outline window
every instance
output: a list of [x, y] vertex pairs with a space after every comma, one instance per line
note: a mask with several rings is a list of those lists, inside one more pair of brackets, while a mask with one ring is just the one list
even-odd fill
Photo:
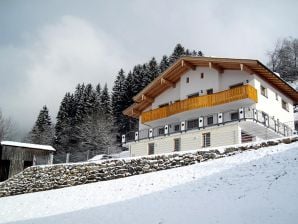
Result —
[[287, 111], [289, 111], [289, 106], [287, 102], [283, 100], [282, 101], [282, 108], [286, 110]]
[[211, 141], [210, 132], [206, 133], [204, 133], [202, 134], [203, 140], [203, 142], [202, 147], [209, 147], [211, 145]]
[[198, 128], [198, 119], [193, 119], [195, 120], [191, 120], [187, 121], [187, 128], [190, 129]]
[[230, 89], [238, 87], [243, 86], [243, 82], [239, 83], [238, 83], [230, 86]]
[[180, 138], [176, 138], [175, 140], [174, 138], [174, 151], [180, 151], [181, 149], [181, 142]]
[[208, 125], [212, 125], [213, 123], [213, 116], [209, 116], [208, 118], [207, 116], [207, 123]]
[[201, 79], [205, 78], [204, 77], [204, 73], [201, 73]]
[[277, 93], [275, 93], [275, 97], [278, 102], [278, 98], [279, 98]]
[[164, 129], [165, 128], [159, 128], [158, 131], [159, 136], [160, 135], [164, 135], [165, 134]]
[[154, 143], [149, 143], [148, 146], [148, 155], [150, 155], [154, 154]]
[[169, 103], [166, 103], [159, 105], [159, 108], [165, 107], [169, 105]]
[[207, 89], [206, 93], [207, 91], [207, 95], [212, 94], [213, 94], [213, 89], [211, 88], [212, 89]]
[[238, 112], [234, 112], [230, 114], [231, 116], [231, 120], [233, 121], [234, 120], [238, 120], [239, 118], [239, 113]]
[[186, 83], [189, 83], [189, 77], [186, 78]]
[[180, 131], [180, 125], [178, 124], [174, 126], [174, 131], [176, 132]]
[[200, 95], [199, 92], [198, 92], [188, 95], [188, 98], [191, 98], [196, 97]]
[[265, 88], [265, 87], [261, 85], [261, 93], [263, 96], [268, 97], [267, 94], [267, 88]]

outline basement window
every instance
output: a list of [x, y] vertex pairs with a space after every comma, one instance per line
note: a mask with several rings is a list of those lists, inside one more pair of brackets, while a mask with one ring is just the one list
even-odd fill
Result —
[[148, 155], [150, 155], [154, 154], [154, 143], [149, 143], [148, 146]]
[[210, 147], [211, 145], [211, 136], [209, 131], [208, 133], [204, 133], [202, 134], [203, 140], [202, 138], [203, 142], [202, 147]]
[[287, 102], [283, 100], [282, 101], [282, 107], [284, 110], [289, 111], [289, 106]]
[[261, 94], [264, 96], [268, 98], [267, 92], [267, 88], [265, 88], [265, 87], [261, 85]]
[[174, 151], [180, 151], [181, 149], [181, 139], [180, 138], [176, 138], [175, 140], [174, 138]]

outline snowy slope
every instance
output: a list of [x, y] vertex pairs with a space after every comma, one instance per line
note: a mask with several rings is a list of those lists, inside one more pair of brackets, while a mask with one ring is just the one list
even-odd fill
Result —
[[43, 192], [0, 198], [0, 223], [63, 223], [67, 224], [84, 223], [119, 223], [123, 224], [136, 223], [217, 223], [237, 224], [242, 223], [260, 223], [264, 224], [285, 223], [297, 223], [298, 217], [298, 142], [288, 145], [280, 145], [255, 151], [248, 151], [234, 156], [206, 162], [190, 166], [109, 181]]

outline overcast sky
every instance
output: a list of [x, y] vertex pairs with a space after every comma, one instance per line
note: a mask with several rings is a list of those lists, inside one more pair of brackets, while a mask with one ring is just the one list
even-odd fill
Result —
[[290, 36], [298, 38], [298, 1], [293, 0], [273, 1], [250, 0], [242, 1], [222, 0], [214, 1], [208, 0], [204, 1], [196, 0], [167, 1], [159, 0], [135, 1], [65, 0], [28, 0], [24, 1], [0, 0], [0, 107], [6, 116], [12, 118], [20, 129], [29, 130], [43, 105], [47, 105], [53, 118], [55, 118], [61, 100], [66, 91], [73, 91], [77, 83], [81, 82], [97, 84], [107, 82], [110, 88], [118, 71], [122, 68], [127, 72], [134, 64], [147, 62], [153, 55], [159, 60], [163, 54], [170, 54], [177, 42], [187, 48], [201, 50], [208, 56], [237, 57], [258, 59], [266, 63], [266, 51], [272, 49], [277, 39]]

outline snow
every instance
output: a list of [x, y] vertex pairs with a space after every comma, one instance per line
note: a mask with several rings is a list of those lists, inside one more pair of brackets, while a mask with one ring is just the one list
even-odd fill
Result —
[[287, 145], [279, 145], [253, 151], [248, 151], [233, 156], [205, 162], [185, 167], [151, 173], [120, 179], [42, 192], [0, 198], [0, 223], [63, 223], [67, 224], [84, 223], [120, 223], [124, 224], [133, 223], [154, 223], [159, 224], [174, 223], [222, 223], [226, 224], [252, 223], [257, 224], [296, 223], [298, 219], [298, 142]]
[[108, 154], [102, 154], [95, 156], [88, 160], [90, 162], [94, 162], [98, 161], [103, 160], [114, 158], [128, 158], [130, 155], [129, 151], [122, 151], [122, 152], [114, 154], [106, 155]]
[[1, 145], [10, 146], [19, 147], [35, 149], [51, 151], [57, 151], [51, 146], [47, 145], [43, 145], [35, 144], [25, 143], [10, 141], [1, 141]]

